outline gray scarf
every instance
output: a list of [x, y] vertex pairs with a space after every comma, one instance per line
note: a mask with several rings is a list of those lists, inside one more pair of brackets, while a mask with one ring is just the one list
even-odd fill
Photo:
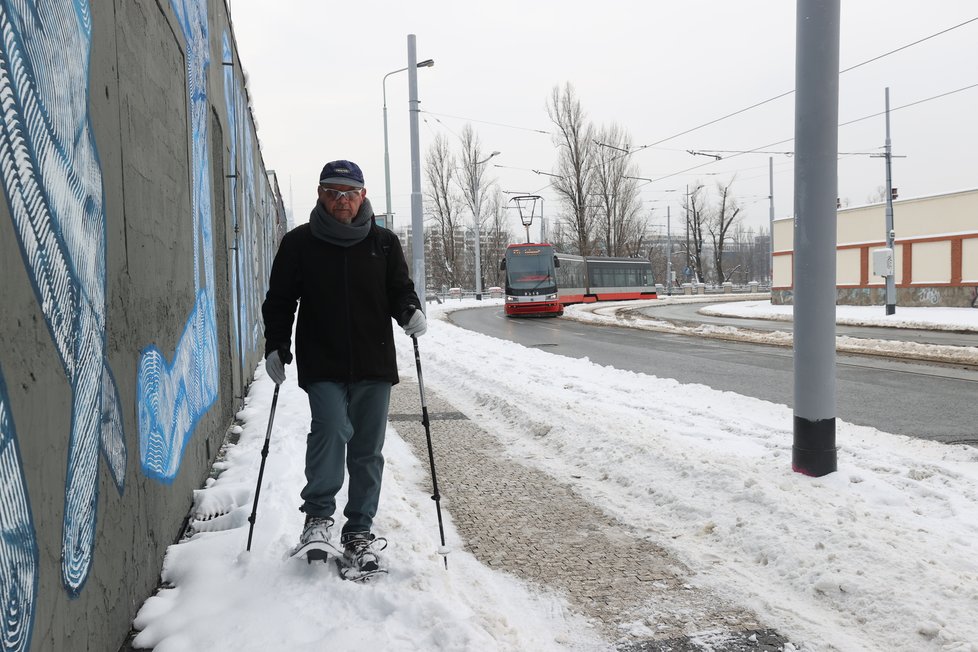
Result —
[[372, 225], [373, 212], [369, 199], [364, 198], [361, 206], [357, 214], [349, 224], [341, 222], [327, 212], [324, 206], [318, 201], [311, 213], [309, 221], [313, 235], [318, 238], [333, 244], [344, 247], [349, 247], [358, 243], [366, 237]]

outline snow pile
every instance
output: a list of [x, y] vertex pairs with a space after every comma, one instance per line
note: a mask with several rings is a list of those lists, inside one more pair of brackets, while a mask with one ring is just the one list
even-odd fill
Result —
[[565, 359], [435, 322], [424, 380], [503, 441], [513, 455], [561, 479], [582, 475], [576, 486], [583, 495], [673, 552], [699, 573], [695, 580], [752, 609], [789, 638], [841, 649], [978, 650], [978, 464], [978, 449], [915, 440], [837, 421], [839, 472], [817, 480], [791, 472], [792, 414], [789, 408], [734, 394], [599, 366], [585, 360]]
[[[839, 472], [816, 480], [791, 472], [792, 414], [788, 408], [748, 397], [567, 358], [462, 330], [440, 319], [448, 309], [492, 305], [468, 300], [429, 308], [429, 333], [419, 340], [426, 385], [496, 436], [514, 458], [572, 484], [581, 495], [676, 555], [695, 572], [689, 580], [756, 611], [762, 621], [807, 650], [978, 650], [978, 449], [915, 440], [837, 421]], [[158, 650], [373, 649], [406, 650], [591, 650], [608, 648], [558, 597], [482, 566], [464, 550], [446, 512], [446, 532], [452, 550], [447, 574], [441, 567], [434, 510], [421, 465], [395, 431], [389, 428], [383, 496], [375, 530], [392, 541], [387, 553], [392, 574], [380, 582], [361, 586], [340, 581], [332, 567], [285, 560], [302, 527], [298, 504], [308, 412], [305, 396], [291, 379], [282, 387], [251, 553], [242, 553], [273, 387], [261, 370], [243, 411], [241, 441], [227, 450], [220, 477], [203, 490], [221, 493], [195, 501], [218, 525], [170, 548], [162, 571], [165, 587], [138, 612], [136, 644]], [[398, 360], [403, 378], [415, 376], [411, 341], [398, 334]], [[613, 315], [582, 311], [590, 319], [614, 319]]]
[[[969, 308], [913, 307], [898, 306], [893, 315], [884, 315], [884, 306], [837, 306], [837, 323], [841, 325], [860, 326], [875, 326], [912, 329], [921, 329], [978, 332], [978, 309]], [[773, 305], [768, 301], [746, 301], [707, 305], [700, 309], [701, 313], [709, 315], [792, 321], [793, 308], [791, 305]]]
[[[641, 306], [665, 305], [669, 303], [705, 303], [698, 312], [708, 315], [765, 319], [787, 322], [792, 321], [792, 306], [772, 306], [768, 300], [718, 303], [715, 297], [693, 297], [664, 298], [650, 301], [576, 305], [566, 308], [565, 317], [579, 321], [612, 325], [625, 325], [637, 329], [789, 347], [793, 346], [792, 332], [759, 330], [728, 325], [700, 324], [694, 326], [653, 318], [636, 318], [631, 313]], [[855, 326], [884, 326], [894, 328], [939, 330], [962, 332], [978, 332], [978, 310], [969, 308], [900, 308], [896, 311], [901, 317], [881, 315], [882, 306], [837, 306], [837, 324]], [[895, 357], [939, 362], [978, 365], [978, 347], [941, 345], [845, 336], [837, 336], [837, 352]]]
[[[375, 529], [392, 542], [384, 554], [391, 568], [389, 576], [365, 585], [340, 580], [332, 563], [311, 565], [287, 557], [302, 528], [303, 515], [297, 509], [304, 479], [303, 460], [310, 415], [306, 398], [291, 376], [281, 388], [250, 552], [245, 552], [254, 492], [274, 386], [261, 370], [238, 420], [243, 421], [239, 443], [228, 447], [217, 478], [196, 494], [195, 503], [204, 520], [191, 522], [197, 534], [168, 549], [161, 577], [165, 586], [143, 604], [133, 625], [139, 631], [133, 646], [164, 652], [186, 652], [190, 650], [304, 651], [339, 650], [592, 650], [604, 647], [587, 624], [567, 611], [563, 599], [480, 565], [463, 547], [444, 509], [450, 554], [447, 573], [437, 551], [440, 544], [434, 507], [421, 465], [393, 428], [387, 432], [384, 490]], [[338, 500], [338, 513], [342, 513], [346, 487]]]

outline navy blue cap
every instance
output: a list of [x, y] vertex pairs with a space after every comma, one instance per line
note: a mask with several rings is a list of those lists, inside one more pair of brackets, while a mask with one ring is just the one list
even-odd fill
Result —
[[320, 184], [328, 184], [345, 185], [360, 188], [364, 188], [364, 179], [362, 171], [358, 165], [348, 160], [338, 160], [327, 163], [324, 167], [320, 176]]

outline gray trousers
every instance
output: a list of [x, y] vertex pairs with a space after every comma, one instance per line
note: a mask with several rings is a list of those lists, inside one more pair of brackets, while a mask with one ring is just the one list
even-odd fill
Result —
[[382, 454], [389, 408], [391, 383], [380, 381], [363, 381], [354, 383], [316, 382], [307, 387], [312, 417], [311, 430], [307, 438], [305, 473], [307, 482], [301, 494], [303, 500], [302, 511], [313, 516], [332, 516], [336, 508], [335, 497], [344, 482], [344, 464], [349, 473], [348, 499], [344, 512], [346, 520], [341, 532], [369, 531], [378, 507], [384, 463]]

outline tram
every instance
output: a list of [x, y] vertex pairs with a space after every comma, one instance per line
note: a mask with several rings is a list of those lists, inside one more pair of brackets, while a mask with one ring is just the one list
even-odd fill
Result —
[[590, 256], [585, 257], [559, 253], [548, 243], [509, 244], [500, 266], [505, 272], [505, 315], [510, 316], [561, 316], [565, 306], [569, 304], [657, 298], [650, 262], [646, 259]]

